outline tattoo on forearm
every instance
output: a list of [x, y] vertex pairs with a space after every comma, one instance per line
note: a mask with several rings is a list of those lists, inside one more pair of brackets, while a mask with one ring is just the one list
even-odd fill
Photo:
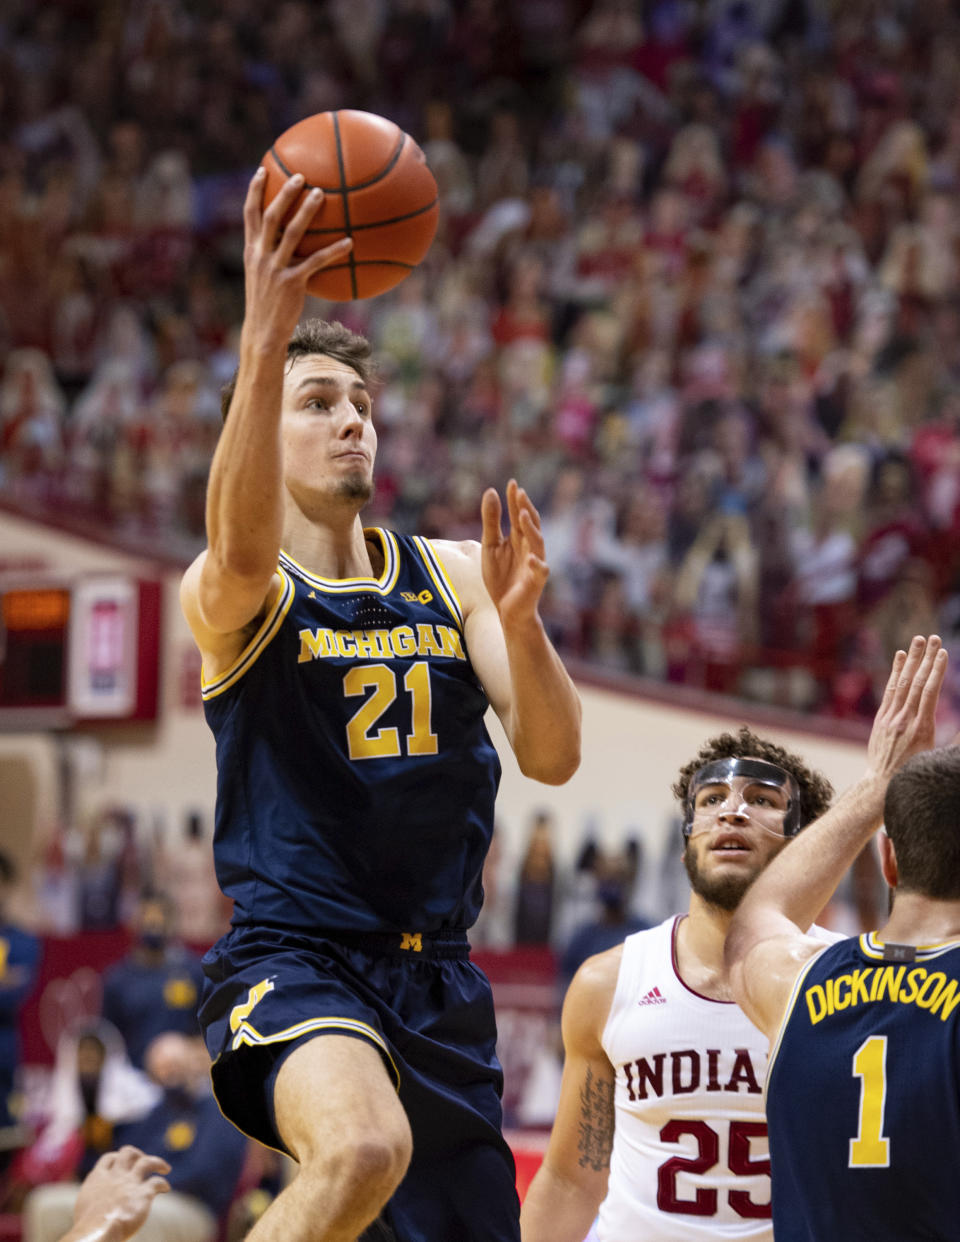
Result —
[[599, 1172], [609, 1167], [614, 1131], [614, 1083], [595, 1078], [592, 1071], [588, 1066], [584, 1083], [580, 1093], [581, 1108], [578, 1141], [579, 1165]]

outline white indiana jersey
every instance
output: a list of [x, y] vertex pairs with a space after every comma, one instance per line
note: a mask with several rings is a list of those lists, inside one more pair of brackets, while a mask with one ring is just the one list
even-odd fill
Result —
[[[600, 1242], [686, 1242], [720, 1238], [772, 1241], [768, 1142], [762, 1098], [769, 1043], [735, 1003], [710, 999], [693, 991], [678, 976], [675, 947], [679, 915], [654, 928], [626, 937], [615, 993], [601, 1043], [615, 1070], [615, 1126], [608, 1191], [595, 1228]], [[835, 934], [813, 927], [810, 934], [831, 942]]]

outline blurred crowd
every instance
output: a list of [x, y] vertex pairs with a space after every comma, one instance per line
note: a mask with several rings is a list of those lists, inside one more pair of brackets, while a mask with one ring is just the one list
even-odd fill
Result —
[[[22, 1236], [25, 1242], [59, 1242], [71, 1225], [80, 1183], [101, 1156], [119, 1146], [133, 1144], [168, 1161], [171, 1192], [139, 1236], [145, 1242], [163, 1242], [173, 1236], [185, 1242], [207, 1242], [241, 1236], [258, 1201], [275, 1193], [283, 1170], [275, 1154], [255, 1147], [222, 1117], [211, 1091], [210, 1060], [199, 1033], [197, 1010], [203, 975], [199, 957], [180, 940], [175, 905], [159, 891], [142, 891], [128, 915], [129, 945], [100, 973], [81, 966], [69, 979], [42, 977], [43, 941], [19, 925], [8, 906], [19, 879], [11, 859], [0, 856], [0, 1087], [0, 1219], [7, 1237]], [[54, 1057], [53, 1067], [21, 1062], [19, 1011], [36, 991], [40, 1030]]]
[[[186, 815], [182, 828], [167, 823], [141, 808], [109, 803], [85, 814], [74, 814], [72, 825], [49, 825], [44, 843], [32, 858], [20, 860], [19, 884], [6, 875], [16, 894], [15, 912], [34, 933], [68, 939], [80, 933], [116, 933], [135, 925], [149, 947], [163, 951], [175, 937], [197, 952], [203, 952], [229, 929], [232, 905], [217, 885], [210, 837], [199, 812]], [[678, 823], [625, 828], [613, 833], [589, 817], [575, 837], [572, 850], [562, 848], [562, 834], [552, 812], [544, 808], [533, 813], [527, 825], [519, 825], [514, 848], [501, 826], [496, 829], [483, 872], [484, 908], [470, 936], [473, 947], [498, 951], [534, 946], [552, 950], [560, 958], [579, 929], [612, 913], [616, 919], [663, 919], [686, 898], [687, 884], [680, 862], [681, 839]], [[669, 840], [669, 846], [643, 864], [644, 841]], [[157, 894], [145, 923], [143, 893]], [[115, 990], [118, 1005], [127, 989], [126, 981]], [[140, 1056], [152, 1030], [132, 1050]], [[160, 919], [153, 905], [166, 907]], [[6, 877], [0, 865], [0, 888]]]
[[[361, 303], [309, 306], [371, 336], [380, 358], [378, 490], [369, 520], [449, 538], [476, 537], [481, 489], [516, 475], [541, 507], [552, 574], [543, 612], [560, 650], [616, 677], [637, 674], [843, 718], [869, 718], [892, 650], [913, 633], [937, 631], [960, 648], [960, 218], [960, 18], [948, 0], [335, 0], [137, 0], [8, 1], [0, 22], [0, 498], [31, 511], [57, 512], [184, 560], [201, 545], [206, 471], [219, 430], [218, 389], [234, 370], [242, 301], [242, 199], [252, 171], [276, 134], [306, 114], [350, 106], [388, 115], [420, 141], [439, 183], [443, 217], [427, 261], [392, 293]], [[960, 722], [957, 672], [943, 711]]]

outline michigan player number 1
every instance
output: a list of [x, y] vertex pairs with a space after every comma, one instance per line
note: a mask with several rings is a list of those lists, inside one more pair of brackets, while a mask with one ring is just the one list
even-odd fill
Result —
[[853, 1058], [853, 1075], [861, 1079], [858, 1134], [850, 1140], [849, 1167], [889, 1167], [889, 1138], [882, 1134], [886, 1096], [886, 1066], [887, 1036], [869, 1036], [858, 1049]]
[[403, 688], [411, 697], [411, 732], [405, 736], [403, 750], [397, 727], [376, 727], [377, 723], [398, 697], [398, 676], [390, 667], [384, 664], [356, 666], [348, 670], [343, 679], [344, 694], [348, 697], [370, 694], [347, 724], [346, 729], [349, 756], [351, 760], [398, 757], [404, 754], [413, 756], [432, 755], [438, 753], [438, 740], [431, 727], [432, 702], [429, 665], [425, 662], [417, 662], [409, 667], [403, 677]]

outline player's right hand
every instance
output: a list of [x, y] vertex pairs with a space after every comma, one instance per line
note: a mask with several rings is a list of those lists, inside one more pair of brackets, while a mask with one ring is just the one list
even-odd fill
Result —
[[295, 257], [295, 252], [323, 199], [323, 191], [315, 188], [307, 194], [284, 226], [286, 219], [303, 190], [304, 180], [300, 173], [290, 177], [269, 205], [264, 206], [266, 172], [261, 166], [250, 182], [243, 209], [245, 239], [244, 256], [246, 301], [244, 332], [253, 347], [285, 348], [302, 312], [308, 281], [320, 270], [344, 259], [352, 247], [352, 238], [343, 238], [305, 258]]
[[124, 1242], [138, 1231], [145, 1221], [154, 1198], [171, 1187], [163, 1175], [170, 1172], [170, 1165], [162, 1158], [145, 1154], [136, 1147], [126, 1145], [118, 1150], [102, 1155], [81, 1185], [74, 1211], [74, 1227], [67, 1237], [85, 1238], [92, 1235], [106, 1242]]
[[936, 709], [947, 666], [947, 654], [938, 635], [914, 637], [907, 652], [900, 651], [896, 653], [880, 707], [876, 714], [868, 743], [868, 763], [871, 770], [886, 780], [913, 755], [933, 747], [935, 743]]

